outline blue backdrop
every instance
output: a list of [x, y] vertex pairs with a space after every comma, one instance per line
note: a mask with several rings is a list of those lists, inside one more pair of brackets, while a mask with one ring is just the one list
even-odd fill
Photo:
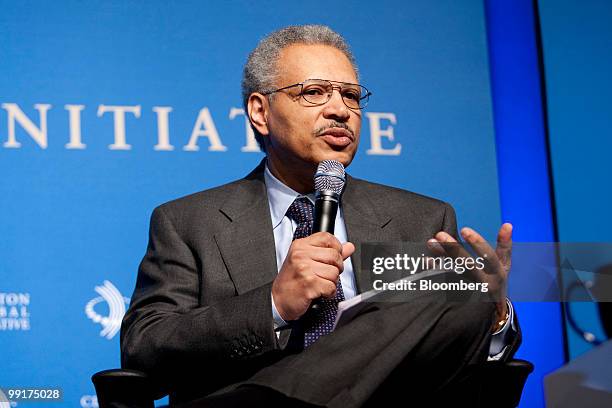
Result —
[[[182, 3], [122, 1], [3, 4], [0, 16], [0, 194], [0, 233], [0, 312], [0, 348], [3, 352], [0, 386], [58, 386], [64, 388], [64, 406], [96, 407], [91, 373], [120, 365], [117, 323], [134, 286], [137, 267], [146, 247], [148, 220], [153, 207], [163, 202], [244, 176], [263, 156], [252, 149], [241, 110], [239, 81], [246, 56], [264, 34], [288, 24], [325, 23], [346, 36], [358, 60], [362, 81], [374, 94], [364, 118], [360, 151], [349, 171], [355, 176], [413, 190], [451, 202], [455, 206], [461, 226], [469, 225], [492, 239], [501, 222], [484, 7], [481, 1], [418, 1], [351, 4], [312, 0], [308, 5], [269, 1], [210, 4], [195, 1]], [[523, 325], [525, 342], [541, 327]]]
[[[558, 224], [559, 240], [563, 242], [609, 242], [612, 223], [605, 215], [609, 211], [612, 194], [609, 178], [610, 170], [606, 168], [612, 148], [612, 106], [609, 99], [612, 94], [612, 25], [612, 3], [600, 0], [592, 0], [584, 2], [563, 0], [557, 1], [544, 0], [539, 3], [542, 26], [542, 36], [547, 87], [548, 115], [550, 130], [550, 142]], [[594, 303], [577, 303], [570, 305], [581, 328], [592, 333], [599, 339], [606, 339]], [[573, 358], [591, 349], [593, 345], [569, 327], [567, 333], [569, 355]]]
[[[555, 241], [555, 233], [545, 117], [543, 88], [544, 80], [539, 60], [538, 25], [534, 0], [518, 0], [511, 2], [500, 0], [486, 0], [486, 6], [490, 64], [495, 123], [501, 204], [503, 219], [512, 221], [515, 226], [513, 237], [514, 242], [538, 243]], [[544, 376], [561, 366], [565, 362], [561, 308], [559, 303], [545, 302], [518, 302], [514, 301], [524, 335], [523, 343], [516, 356], [534, 362], [535, 370], [529, 377], [524, 389], [521, 407], [544, 407], [544, 395], [542, 385]], [[545, 282], [545, 277], [537, 267], [520, 276], [514, 270], [510, 277], [510, 297], [513, 290], [537, 287]], [[557, 262], [553, 254], [546, 260], [548, 265], [553, 265]], [[538, 252], [542, 255], [549, 251], [541, 251], [547, 246], [541, 245]]]

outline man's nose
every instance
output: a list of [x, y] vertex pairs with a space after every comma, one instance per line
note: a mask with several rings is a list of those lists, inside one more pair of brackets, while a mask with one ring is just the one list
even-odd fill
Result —
[[338, 89], [334, 88], [331, 97], [329, 101], [324, 105], [323, 114], [325, 118], [334, 119], [341, 121], [347, 121], [350, 116], [350, 111], [344, 102], [340, 93]]

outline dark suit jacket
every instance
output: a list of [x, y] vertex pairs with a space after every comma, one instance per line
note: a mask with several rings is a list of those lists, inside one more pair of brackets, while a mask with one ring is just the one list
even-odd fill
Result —
[[[288, 333], [277, 339], [273, 327], [271, 299], [271, 284], [277, 274], [273, 232], [263, 173], [263, 162], [244, 179], [167, 203], [155, 209], [152, 215], [148, 248], [140, 266], [135, 290], [121, 329], [122, 366], [145, 371], [171, 390], [174, 401], [185, 400], [208, 394], [227, 386], [247, 379], [263, 368], [288, 357], [283, 350]], [[343, 212], [349, 240], [357, 245], [357, 250], [352, 259], [358, 287], [369, 281], [369, 277], [361, 276], [359, 242], [396, 241], [425, 242], [441, 229], [457, 236], [455, 214], [451, 206], [443, 202], [406, 191], [360, 180], [349, 176], [342, 199]], [[390, 355], [389, 370], [395, 364]]]

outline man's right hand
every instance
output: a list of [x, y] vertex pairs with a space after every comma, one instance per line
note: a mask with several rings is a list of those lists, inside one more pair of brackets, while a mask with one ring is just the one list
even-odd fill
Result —
[[352, 255], [355, 250], [354, 244], [348, 242], [342, 245], [335, 236], [326, 232], [320, 232], [301, 239], [297, 239], [292, 242], [285, 260], [272, 286], [272, 296], [277, 310], [283, 320], [287, 321], [296, 320], [307, 311], [312, 301], [320, 297], [331, 298], [335, 296], [338, 278], [343, 269], [343, 263], [345, 259]]

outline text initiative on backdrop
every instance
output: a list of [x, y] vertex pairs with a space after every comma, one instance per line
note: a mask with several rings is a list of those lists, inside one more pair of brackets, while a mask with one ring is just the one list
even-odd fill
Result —
[[[38, 125], [15, 103], [1, 103], [0, 106], [6, 111], [8, 135], [2, 145], [6, 149], [19, 149], [22, 145], [16, 134], [16, 124], [20, 126], [41, 149], [48, 148], [48, 112], [54, 107], [50, 104], [36, 102], [33, 106], [38, 112]], [[401, 144], [395, 142], [394, 127], [397, 123], [396, 114], [388, 112], [364, 112], [369, 124], [369, 146], [365, 153], [369, 155], [398, 156], [401, 152]], [[97, 106], [96, 116], [100, 118], [108, 114], [113, 117], [113, 143], [107, 146], [109, 150], [131, 150], [132, 146], [128, 141], [126, 130], [126, 122], [128, 115], [136, 119], [140, 118], [142, 111], [141, 105], [107, 105], [101, 104]], [[182, 147], [182, 151], [200, 151], [199, 139], [204, 137], [208, 139], [208, 151], [223, 152], [229, 150], [223, 143], [208, 107], [199, 109], [189, 140]], [[68, 142], [63, 146], [69, 150], [82, 150], [87, 148], [87, 135], [82, 132], [81, 118], [86, 106], [81, 104], [67, 104], [63, 106], [68, 116], [68, 130], [52, 131]], [[157, 125], [156, 143], [152, 148], [157, 151], [173, 151], [176, 147], [172, 144], [170, 130], [170, 114], [174, 109], [169, 106], [154, 106], [150, 109], [155, 114]], [[229, 111], [229, 121], [241, 116], [244, 118], [245, 145], [241, 147], [241, 152], [256, 152], [260, 151], [251, 128], [242, 108], [231, 107]]]

